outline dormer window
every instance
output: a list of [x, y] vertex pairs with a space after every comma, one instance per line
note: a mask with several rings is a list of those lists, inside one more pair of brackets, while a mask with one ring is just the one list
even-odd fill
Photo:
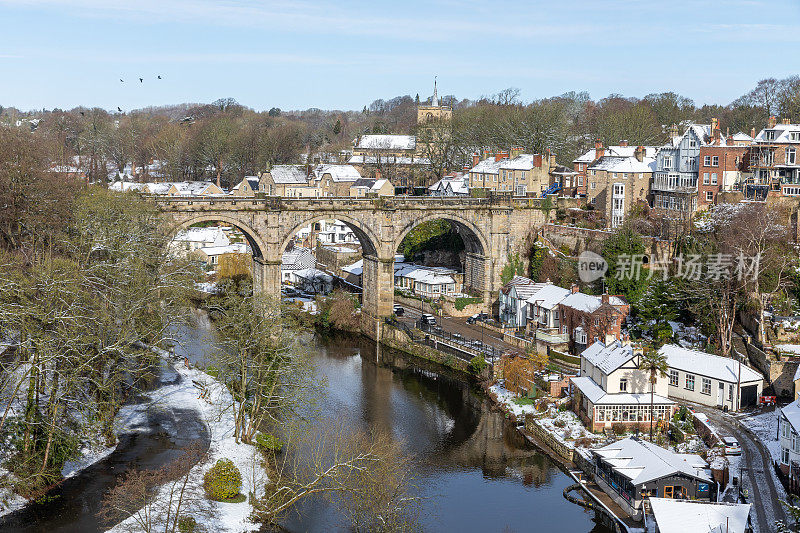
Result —
[[800, 141], [800, 132], [796, 131], [792, 131], [794, 132], [790, 132], [789, 136], [791, 141]]
[[766, 130], [765, 133], [765, 139], [769, 141], [771, 141], [775, 140], [775, 131], [773, 130]]

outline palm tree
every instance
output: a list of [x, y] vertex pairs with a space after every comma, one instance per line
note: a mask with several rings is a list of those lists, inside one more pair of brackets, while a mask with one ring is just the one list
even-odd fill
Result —
[[650, 440], [652, 440], [653, 428], [654, 390], [658, 375], [665, 378], [667, 375], [668, 366], [666, 357], [655, 348], [651, 347], [645, 347], [640, 358], [640, 368], [649, 371], [650, 375], [649, 380], [651, 386], [650, 417], [650, 428], [649, 432]]

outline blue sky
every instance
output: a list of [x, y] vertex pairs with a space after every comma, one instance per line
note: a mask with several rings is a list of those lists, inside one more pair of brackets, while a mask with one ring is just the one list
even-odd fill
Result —
[[440, 93], [475, 99], [511, 86], [519, 88], [525, 101], [585, 89], [595, 99], [614, 93], [635, 96], [672, 90], [702, 103], [727, 103], [753, 87], [759, 78], [800, 74], [800, 1], [796, 0], [630, 0], [492, 1], [422, 0], [357, 2], [350, 0], [299, 0], [288, 2], [245, 0], [0, 0], [0, 105], [31, 109], [83, 105], [125, 109], [184, 102], [207, 102], [226, 96], [259, 110], [275, 106], [285, 109], [360, 109], [375, 99], [405, 94], [429, 96], [434, 75], [439, 75]]

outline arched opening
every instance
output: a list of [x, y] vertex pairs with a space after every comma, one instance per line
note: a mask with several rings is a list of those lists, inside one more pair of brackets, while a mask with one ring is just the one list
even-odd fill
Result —
[[376, 258], [378, 251], [377, 239], [367, 227], [346, 215], [316, 216], [302, 220], [288, 232], [280, 246], [280, 281], [282, 298], [307, 310], [315, 310], [318, 297], [333, 295], [333, 300], [342, 300], [341, 308], [348, 307], [347, 298], [356, 309], [364, 305], [363, 264], [366, 258]]
[[169, 246], [171, 253], [185, 257], [197, 263], [202, 272], [202, 278], [197, 285], [199, 289], [206, 292], [215, 292], [218, 283], [226, 279], [231, 279], [238, 282], [251, 280], [258, 291], [257, 283], [260, 279], [261, 273], [259, 266], [263, 262], [264, 252], [264, 245], [253, 230], [237, 221], [222, 217], [209, 217], [205, 216], [185, 221], [173, 229]]
[[467, 220], [452, 216], [442, 217], [433, 216], [411, 222], [398, 235], [394, 267], [395, 310], [406, 315], [406, 307], [412, 307], [409, 319], [421, 314], [437, 314], [443, 317], [450, 316], [462, 317], [487, 312], [486, 304], [489, 285], [487, 274], [489, 264], [486, 254], [489, 246], [480, 229]]

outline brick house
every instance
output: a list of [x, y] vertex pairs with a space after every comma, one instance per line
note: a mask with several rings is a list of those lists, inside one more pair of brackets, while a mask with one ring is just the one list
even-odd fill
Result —
[[[586, 196], [590, 188], [590, 166], [596, 161], [606, 156], [613, 157], [633, 157], [637, 146], [630, 146], [627, 140], [622, 140], [619, 145], [605, 147], [600, 139], [596, 139], [594, 147], [573, 161], [573, 167], [574, 175], [570, 177], [570, 181], [564, 180], [564, 194], [568, 196]], [[646, 146], [644, 156], [654, 158], [657, 148], [655, 147]]]
[[605, 294], [598, 297], [579, 292], [576, 284], [571, 287], [571, 293], [558, 303], [561, 319], [561, 333], [567, 335], [571, 352], [580, 353], [589, 345], [597, 341], [608, 342], [607, 339], [622, 339], [622, 325], [630, 310], [630, 306], [622, 297]]
[[[720, 192], [727, 192], [739, 189], [751, 174], [749, 170], [749, 148], [753, 141], [752, 137], [743, 133], [738, 133], [733, 135], [728, 135], [723, 144], [721, 135], [715, 135], [710, 145], [700, 146], [698, 161], [699, 168], [698, 177], [698, 191], [697, 206], [698, 210], [703, 210], [717, 203], [717, 197]], [[712, 119], [712, 127], [714, 132], [719, 133], [719, 128], [716, 119]]]

